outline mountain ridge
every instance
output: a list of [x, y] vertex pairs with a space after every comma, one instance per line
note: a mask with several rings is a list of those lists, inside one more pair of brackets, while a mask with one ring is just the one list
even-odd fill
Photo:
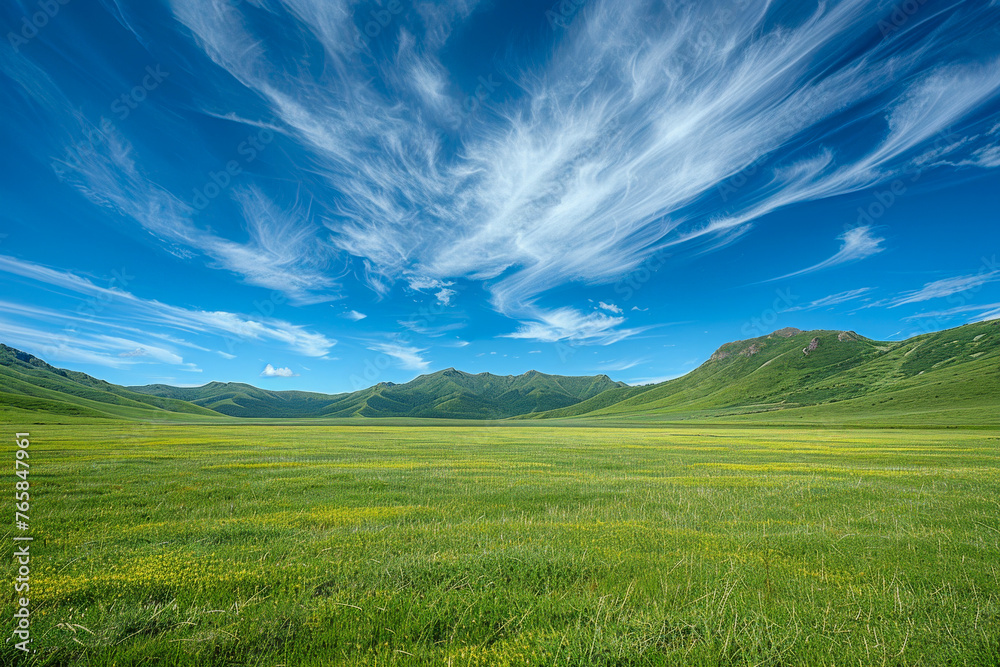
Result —
[[179, 415], [198, 416], [211, 416], [215, 413], [183, 401], [141, 394], [80, 372], [57, 368], [26, 352], [0, 344], [0, 404], [31, 411], [57, 407], [57, 414], [102, 418], [118, 418], [153, 419]]
[[184, 400], [229, 416], [246, 417], [438, 417], [484, 419], [496, 419], [565, 406], [590, 397], [610, 388], [626, 386], [603, 375], [591, 376], [557, 376], [531, 370], [519, 375], [498, 375], [487, 372], [471, 374], [452, 367], [431, 373], [423, 374], [406, 383], [381, 382], [362, 390], [337, 394], [326, 394], [293, 390], [271, 391], [243, 383], [225, 383], [211, 382], [198, 387], [177, 387], [159, 384], [127, 387], [132, 392]]
[[358, 391], [335, 394], [290, 390], [272, 391], [244, 383], [210, 382], [196, 388], [159, 384], [123, 388], [81, 373], [57, 368], [27, 353], [0, 344], [0, 408], [107, 418], [150, 419], [196, 419], [204, 417], [279, 418], [330, 418], [563, 419], [746, 420], [765, 413], [772, 419], [876, 421], [889, 413], [904, 421], [918, 419], [931, 423], [946, 412], [954, 423], [1000, 423], [1000, 321], [991, 321], [915, 336], [903, 341], [876, 341], [849, 330], [804, 330], [788, 327], [758, 337], [724, 343], [700, 366], [684, 376], [657, 384], [630, 386], [605, 376], [552, 376], [533, 369], [519, 375], [496, 375], [487, 371], [473, 374], [452, 367], [420, 376], [406, 383], [381, 382]]
[[654, 385], [613, 390], [566, 408], [520, 417], [535, 419], [567, 418], [632, 418], [667, 414], [682, 419], [770, 412], [786, 417], [846, 414], [845, 406], [854, 406], [853, 420], [873, 421], [889, 410], [887, 404], [897, 400], [914, 414], [929, 415], [959, 408], [971, 414], [986, 411], [975, 419], [1000, 423], [1000, 321], [994, 320], [911, 337], [903, 341], [875, 341], [848, 330], [802, 330], [787, 328], [764, 336], [727, 343], [719, 347], [706, 362], [685, 376]]

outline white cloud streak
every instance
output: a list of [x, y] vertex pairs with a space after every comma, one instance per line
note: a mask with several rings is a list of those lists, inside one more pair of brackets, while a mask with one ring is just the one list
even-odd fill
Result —
[[134, 162], [132, 146], [113, 128], [93, 131], [91, 144], [86, 151], [77, 151], [78, 160], [63, 165], [63, 178], [96, 204], [101, 205], [137, 222], [148, 231], [166, 242], [182, 249], [185, 254], [200, 253], [206, 255], [216, 267], [233, 272], [250, 284], [282, 292], [298, 302], [316, 302], [336, 298], [332, 291], [337, 284], [321, 270], [327, 259], [326, 245], [316, 239], [316, 230], [298, 219], [297, 211], [282, 211], [257, 189], [236, 190], [232, 193], [241, 209], [250, 241], [246, 243], [233, 242], [196, 226], [193, 221], [194, 209], [144, 176]]
[[624, 317], [614, 317], [599, 313], [585, 314], [571, 308], [561, 308], [546, 311], [536, 310], [536, 321], [523, 323], [517, 331], [502, 336], [517, 339], [525, 339], [551, 343], [566, 341], [582, 344], [610, 345], [639, 332], [644, 329], [622, 329], [618, 328], [624, 321]]
[[352, 309], [341, 315], [344, 318], [356, 322], [367, 318], [367, 315], [360, 312]]
[[27, 322], [0, 317], [0, 339], [4, 343], [36, 355], [48, 362], [73, 362], [97, 365], [119, 369], [146, 363], [160, 363], [176, 366], [185, 371], [201, 372], [197, 365], [184, 361], [183, 357], [168, 349], [133, 339], [99, 334], [81, 329], [66, 329], [59, 332], [33, 326]]
[[607, 362], [599, 366], [597, 370], [603, 373], [610, 372], [627, 370], [648, 362], [649, 362], [649, 359], [634, 359], [632, 360], [623, 360]]
[[907, 320], [935, 318], [946, 319], [959, 315], [969, 313], [975, 313], [969, 322], [977, 322], [991, 320], [1000, 318], [1000, 303], [991, 303], [987, 304], [960, 306], [940, 311], [935, 311], [920, 313], [906, 317]]
[[609, 312], [619, 315], [621, 315], [623, 312], [622, 308], [614, 304], [606, 303], [602, 301], [598, 303], [598, 307]]
[[397, 366], [403, 369], [421, 371], [427, 370], [430, 366], [430, 362], [424, 359], [422, 355], [427, 350], [410, 346], [388, 343], [371, 344], [368, 349], [384, 354], [396, 360]]
[[[323, 357], [337, 342], [321, 334], [276, 318], [253, 317], [222, 311], [208, 311], [182, 308], [153, 300], [142, 299], [122, 289], [101, 287], [80, 276], [0, 254], [0, 271], [62, 289], [71, 293], [91, 297], [103, 305], [101, 312], [90, 318], [76, 318], [82, 323], [118, 326], [125, 322], [144, 327], [149, 325], [192, 333], [208, 333], [231, 341], [252, 340], [281, 345], [292, 351], [306, 356]], [[145, 345], [137, 344], [132, 347], [150, 348]]]
[[829, 258], [808, 268], [794, 272], [771, 280], [780, 280], [808, 274], [827, 269], [843, 264], [861, 260], [881, 252], [885, 249], [882, 245], [885, 239], [873, 235], [869, 227], [857, 227], [847, 231], [837, 238], [842, 241], [841, 249]]
[[902, 293], [889, 301], [888, 307], [893, 308], [949, 296], [978, 288], [983, 285], [1000, 280], [1000, 271], [990, 271], [971, 275], [953, 277], [926, 283], [922, 288]]
[[798, 311], [811, 310], [833, 306], [852, 301], [862, 297], [873, 290], [869, 287], [855, 289], [844, 291], [821, 298], [800, 306], [795, 306], [787, 308], [787, 312]]

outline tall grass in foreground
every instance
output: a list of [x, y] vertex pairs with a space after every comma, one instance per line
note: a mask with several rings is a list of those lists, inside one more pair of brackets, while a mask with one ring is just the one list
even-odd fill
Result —
[[[32, 429], [33, 635], [38, 653], [26, 660], [8, 642], [0, 650], [2, 664], [105, 666], [116, 665], [373, 665], [999, 665], [1000, 657], [1000, 435], [990, 432], [713, 429], [361, 427], [158, 426], [136, 433], [133, 427], [36, 426]], [[2, 617], [11, 619], [13, 599], [3, 599]]]

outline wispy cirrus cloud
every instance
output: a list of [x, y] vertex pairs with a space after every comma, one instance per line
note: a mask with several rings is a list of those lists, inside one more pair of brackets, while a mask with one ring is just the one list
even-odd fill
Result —
[[562, 308], [551, 310], [534, 310], [535, 320], [522, 323], [521, 327], [513, 333], [506, 334], [502, 337], [534, 340], [542, 342], [552, 342], [567, 341], [572, 343], [609, 345], [640, 332], [643, 328], [622, 329], [618, 327], [625, 321], [623, 317], [609, 316], [603, 313], [597, 312], [586, 314], [571, 308]]
[[675, 374], [662, 376], [637, 378], [628, 380], [627, 384], [631, 386], [641, 386], [658, 384], [681, 377], [687, 373], [677, 373]]
[[602, 373], [627, 370], [648, 362], [651, 361], [647, 358], [642, 358], [638, 359], [628, 359], [606, 362], [599, 365], [596, 369]]
[[181, 371], [201, 373], [201, 369], [195, 364], [187, 361], [173, 350], [152, 344], [147, 340], [105, 335], [88, 329], [71, 328], [55, 331], [49, 328], [35, 325], [22, 319], [15, 320], [0, 316], [0, 336], [4, 343], [43, 356], [46, 360], [92, 364], [118, 369], [149, 363], [158, 363], [176, 366]]
[[367, 318], [367, 315], [360, 312], [352, 309], [340, 315], [344, 318], [356, 322]]
[[426, 370], [430, 367], [430, 362], [423, 358], [422, 354], [428, 350], [411, 346], [392, 343], [377, 343], [369, 346], [368, 349], [384, 354], [395, 359], [398, 367], [404, 369], [421, 371]]
[[431, 278], [424, 276], [414, 276], [407, 279], [410, 289], [420, 292], [431, 291], [434, 295], [438, 303], [443, 306], [448, 306], [452, 305], [452, 299], [458, 294], [457, 290], [451, 288], [455, 282]]
[[[327, 270], [334, 248], [320, 233], [318, 223], [308, 221], [298, 206], [284, 211], [256, 187], [232, 188], [228, 195], [241, 210], [249, 242], [233, 241], [196, 224], [197, 209], [146, 173], [139, 152], [120, 127], [106, 117], [90, 117], [65, 95], [59, 84], [42, 69], [25, 58], [14, 60], [0, 58], [0, 69], [19, 87], [19, 92], [32, 102], [52, 130], [39, 145], [44, 152], [41, 156], [59, 178], [95, 204], [135, 223], [161, 242], [168, 251], [183, 257], [205, 256], [210, 266], [234, 273], [249, 284], [280, 291], [297, 301], [310, 302], [339, 298], [339, 285]], [[60, 139], [64, 145], [49, 146]]]
[[146, 177], [135, 163], [132, 146], [112, 127], [91, 131], [91, 143], [85, 151], [76, 151], [77, 160], [62, 165], [61, 176], [91, 200], [137, 222], [150, 233], [190, 254], [203, 254], [218, 267], [236, 274], [249, 284], [279, 291], [298, 301], [311, 302], [334, 299], [336, 282], [323, 271], [330, 254], [324, 250], [330, 247], [316, 236], [316, 229], [303, 222], [296, 213], [280, 209], [258, 189], [234, 190], [233, 195], [241, 209], [250, 240], [247, 244], [231, 241], [196, 226], [192, 207]]
[[873, 288], [867, 287], [844, 291], [826, 296], [803, 305], [788, 307], [785, 312], [812, 310], [828, 307], [856, 300], [870, 293]]
[[890, 308], [946, 297], [978, 288], [986, 284], [1000, 280], [1000, 271], [995, 270], [969, 275], [952, 277], [926, 283], [922, 288], [905, 292], [893, 298], [889, 299], [886, 305]]
[[[466, 96], [452, 83], [439, 55], [456, 25], [469, 18], [477, 3], [420, 5], [421, 24], [400, 20], [385, 29], [398, 41], [392, 59], [381, 58], [376, 44], [358, 40], [351, 3], [287, 0], [260, 8], [324, 52], [324, 69], [293, 68], [240, 11], [224, 0], [173, 0], [170, 8], [208, 59], [271, 109], [268, 123], [310, 153], [312, 169], [338, 197], [325, 203], [324, 223], [334, 234], [334, 246], [362, 261], [364, 279], [380, 294], [414, 272], [445, 283], [460, 278], [486, 282], [496, 310], [521, 321], [520, 333], [536, 329], [545, 318], [536, 298], [553, 287], [569, 283], [602, 284], [631, 269], [659, 248], [681, 246], [715, 248], [740, 238], [749, 225], [771, 211], [798, 203], [855, 191], [898, 175], [936, 134], [973, 113], [996, 94], [1000, 79], [991, 63], [946, 64], [955, 37], [983, 23], [980, 10], [951, 2], [952, 17], [910, 49], [897, 48], [912, 25], [902, 27], [895, 39], [872, 43], [867, 36], [885, 9], [876, 3], [850, 0], [805, 11], [786, 2], [738, 8], [719, 2], [672, 6], [594, 0], [562, 36], [548, 60], [510, 69], [518, 94], [498, 97], [490, 110], [463, 126], [454, 151], [453, 120]], [[803, 271], [813, 271], [869, 256], [880, 248], [874, 237], [855, 231], [837, 256]], [[761, 177], [720, 208], [713, 195], [721, 184], [750, 165], [759, 165]], [[884, 139], [865, 153], [849, 143], [853, 127], [885, 123]], [[981, 166], [989, 166], [989, 144], [961, 146]], [[454, 292], [444, 286], [435, 294], [441, 303], [450, 303]], [[568, 306], [554, 306], [551, 317], [564, 319]], [[581, 329], [565, 335], [588, 341]]]
[[[228, 0], [170, 0], [182, 62], [199, 71], [190, 97], [200, 114], [274, 128], [283, 147], [298, 150], [297, 158], [282, 179], [247, 176], [247, 187], [231, 192], [249, 239], [236, 241], [214, 232], [166, 183], [156, 182], [127, 139], [109, 131], [82, 165], [67, 169], [65, 178], [98, 205], [118, 211], [164, 239], [255, 285], [281, 290], [304, 302], [335, 297], [342, 289], [327, 265], [331, 257], [350, 257], [355, 275], [381, 296], [418, 275], [442, 304], [453, 304], [456, 280], [481, 283], [493, 308], [517, 323], [511, 337], [605, 345], [638, 333], [621, 313], [589, 313], [545, 297], [564, 285], [609, 285], [658, 251], [707, 252], [736, 241], [771, 212], [801, 203], [851, 193], [937, 163], [995, 168], [996, 139], [983, 112], [1000, 91], [1000, 70], [994, 48], [975, 53], [963, 45], [991, 40], [996, 7], [949, 0], [938, 5], [934, 25], [912, 20], [887, 39], [872, 40], [874, 28], [890, 8], [876, 1], [734, 3], [712, 0], [696, 3], [590, 1], [541, 58], [502, 62], [506, 84], [475, 116], [455, 126], [469, 92], [461, 89], [444, 61], [449, 38], [479, 7], [475, 2], [417, 3], [412, 21], [400, 15], [384, 28], [383, 40], [358, 40], [357, 5], [347, 0], [283, 0], [235, 5]], [[870, 227], [845, 232], [839, 252], [787, 278], [871, 257], [885, 247]], [[308, 208], [276, 205], [293, 200], [277, 181], [312, 184], [316, 202]], [[720, 187], [753, 168], [753, 177], [721, 198]], [[125, 22], [144, 44], [153, 26]], [[962, 134], [942, 147], [932, 146], [949, 128]], [[225, 89], [225, 104], [212, 96]]]
[[415, 319], [411, 320], [400, 320], [396, 323], [406, 329], [415, 333], [430, 337], [439, 337], [449, 332], [459, 330], [465, 328], [468, 323], [464, 321], [452, 322], [435, 325], [432, 324], [425, 319]]
[[598, 303], [598, 307], [603, 310], [610, 312], [617, 315], [621, 315], [623, 312], [622, 308], [612, 303], [606, 303], [602, 301]]
[[[305, 356], [322, 357], [330, 351], [337, 341], [321, 334], [279, 319], [247, 316], [229, 312], [188, 309], [138, 297], [123, 289], [98, 286], [85, 277], [0, 254], [0, 271], [32, 281], [55, 287], [69, 293], [95, 298], [102, 304], [101, 311], [93, 314], [70, 316], [76, 323], [76, 329], [96, 326], [144, 328], [148, 325], [191, 333], [209, 333], [225, 340], [243, 339], [263, 341], [281, 346]], [[132, 349], [139, 347], [150, 349], [149, 345], [130, 342]], [[45, 317], [44, 310], [34, 309], [35, 316]], [[21, 312], [33, 312], [29, 307]]]
[[983, 304], [960, 306], [943, 310], [919, 313], [903, 318], [908, 320], [925, 319], [946, 319], [951, 318], [957, 315], [964, 315], [970, 313], [975, 313], [968, 321], [973, 322], [986, 321], [996, 319], [1000, 319], [1000, 303]]
[[807, 268], [781, 276], [771, 280], [780, 280], [808, 274], [827, 269], [843, 264], [857, 261], [874, 255], [884, 250], [883, 243], [885, 239], [875, 236], [872, 232], [870, 227], [857, 227], [847, 231], [837, 238], [842, 242], [840, 250], [828, 259]]

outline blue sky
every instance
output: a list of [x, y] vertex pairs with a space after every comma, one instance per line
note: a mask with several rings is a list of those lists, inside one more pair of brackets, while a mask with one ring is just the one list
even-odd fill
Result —
[[51, 0], [13, 0], [0, 7], [0, 146], [0, 341], [53, 362], [123, 384], [243, 381], [270, 388], [340, 392], [450, 367], [497, 373], [605, 374], [632, 383], [678, 376], [700, 364], [720, 344], [785, 327], [847, 329], [888, 341], [1000, 316], [1000, 2], [615, 2], [596, 0], [542, 2], [283, 0]]

